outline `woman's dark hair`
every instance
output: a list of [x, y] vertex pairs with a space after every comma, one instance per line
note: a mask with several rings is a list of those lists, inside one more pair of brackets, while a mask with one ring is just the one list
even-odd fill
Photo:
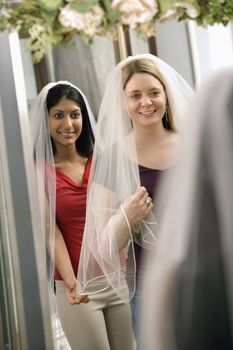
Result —
[[[74, 101], [81, 109], [82, 117], [82, 129], [81, 133], [79, 137], [76, 141], [76, 148], [78, 152], [82, 155], [87, 156], [93, 153], [94, 139], [94, 135], [92, 130], [90, 121], [86, 105], [80, 92], [74, 87], [70, 85], [66, 84], [58, 84], [51, 88], [48, 92], [46, 100], [46, 105], [48, 112], [54, 106], [59, 103], [60, 100], [64, 98]], [[56, 152], [56, 147], [54, 142], [52, 138], [51, 139], [52, 147], [54, 155]]]

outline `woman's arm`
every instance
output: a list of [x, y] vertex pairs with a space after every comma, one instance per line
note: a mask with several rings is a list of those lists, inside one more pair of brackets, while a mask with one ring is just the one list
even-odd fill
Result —
[[91, 194], [95, 196], [95, 206], [103, 209], [96, 218], [97, 222], [101, 222], [99, 229], [101, 236], [102, 247], [106, 246], [112, 247], [112, 244], [116, 246], [118, 252], [126, 247], [131, 236], [131, 229], [148, 215], [153, 207], [152, 199], [149, 196], [145, 187], [139, 187], [136, 192], [124, 201], [115, 214], [112, 214], [111, 208], [115, 206], [111, 203], [115, 203], [114, 196], [112, 192], [100, 185], [95, 185], [94, 192]]
[[51, 251], [50, 239], [51, 241], [50, 232], [50, 213], [48, 203], [46, 202], [46, 241], [48, 251], [51, 259], [55, 260], [54, 262], [56, 267], [60, 274], [65, 284], [66, 288], [67, 299], [70, 304], [74, 304], [87, 303], [88, 301], [88, 296], [86, 295], [79, 296], [76, 292], [76, 286], [77, 282], [74, 273], [69, 254], [62, 234], [56, 223], [55, 230], [54, 255]]
[[76, 292], [76, 278], [74, 274], [70, 258], [67, 249], [64, 239], [57, 225], [56, 224], [55, 233], [55, 265], [57, 269], [62, 277], [66, 287], [66, 290], [67, 298], [70, 304], [76, 304], [85, 303], [88, 301], [88, 297], [85, 295], [79, 296]]
[[153, 207], [153, 203], [146, 190], [145, 187], [139, 187], [136, 192], [122, 203], [121, 208], [115, 216], [114, 221], [114, 231], [117, 232], [117, 243], [119, 251], [125, 248], [130, 238], [132, 228], [136, 225], [148, 215]]

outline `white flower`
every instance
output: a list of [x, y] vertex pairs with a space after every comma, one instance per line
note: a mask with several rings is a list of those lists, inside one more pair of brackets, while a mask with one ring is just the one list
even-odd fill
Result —
[[104, 14], [104, 12], [102, 8], [98, 5], [95, 5], [90, 12], [87, 12], [83, 14], [84, 18], [84, 30], [87, 35], [93, 36], [97, 33], [98, 29], [101, 25]]
[[92, 10], [87, 12], [81, 13], [71, 9], [69, 5], [66, 6], [62, 8], [61, 8], [59, 16], [59, 21], [64, 27], [76, 29], [76, 30], [85, 32], [86, 34], [90, 36], [94, 36], [98, 30], [98, 27], [101, 26], [102, 18], [103, 20], [104, 13], [103, 9], [98, 5], [93, 6]]
[[133, 29], [139, 24], [146, 23], [151, 21], [158, 10], [157, 3], [155, 0], [113, 0], [112, 5], [112, 7], [122, 13], [121, 20], [122, 23], [128, 25]]
[[71, 9], [69, 5], [65, 6], [66, 7], [61, 8], [58, 20], [61, 24], [63, 26], [67, 28], [73, 28], [78, 30], [82, 30], [84, 26], [83, 19], [83, 15], [72, 9]]
[[180, 11], [178, 10], [183, 9], [183, 12], [184, 10], [186, 14], [192, 18], [196, 18], [199, 14], [199, 12], [197, 8], [196, 1], [192, 0], [189, 0], [185, 1], [181, 1], [176, 3], [173, 8], [172, 8], [167, 11], [161, 16], [159, 20], [162, 22], [163, 21], [172, 19], [177, 17], [178, 15], [179, 17]]

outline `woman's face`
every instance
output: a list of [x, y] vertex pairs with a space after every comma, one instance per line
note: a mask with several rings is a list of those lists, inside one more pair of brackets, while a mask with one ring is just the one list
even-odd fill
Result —
[[49, 119], [50, 133], [55, 143], [56, 147], [63, 146], [69, 146], [74, 144], [80, 135], [82, 130], [82, 116], [81, 109], [74, 101], [69, 99], [63, 98], [54, 106], [49, 110]]
[[162, 123], [162, 119], [164, 115], [166, 108], [166, 95], [163, 86], [160, 81], [150, 74], [146, 73], [134, 73], [126, 85], [125, 89], [126, 105], [127, 103], [128, 112], [134, 126], [139, 125], [147, 126], [151, 126], [157, 123]]

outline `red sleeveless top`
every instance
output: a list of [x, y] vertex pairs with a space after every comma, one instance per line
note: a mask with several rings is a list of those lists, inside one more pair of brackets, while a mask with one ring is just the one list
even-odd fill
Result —
[[[56, 221], [65, 241], [75, 275], [76, 277], [77, 273], [80, 255], [86, 215], [86, 205], [87, 187], [91, 164], [92, 156], [89, 156], [84, 172], [82, 185], [78, 185], [76, 182], [60, 171], [56, 169]], [[57, 270], [55, 270], [55, 280], [62, 280], [62, 278]]]

